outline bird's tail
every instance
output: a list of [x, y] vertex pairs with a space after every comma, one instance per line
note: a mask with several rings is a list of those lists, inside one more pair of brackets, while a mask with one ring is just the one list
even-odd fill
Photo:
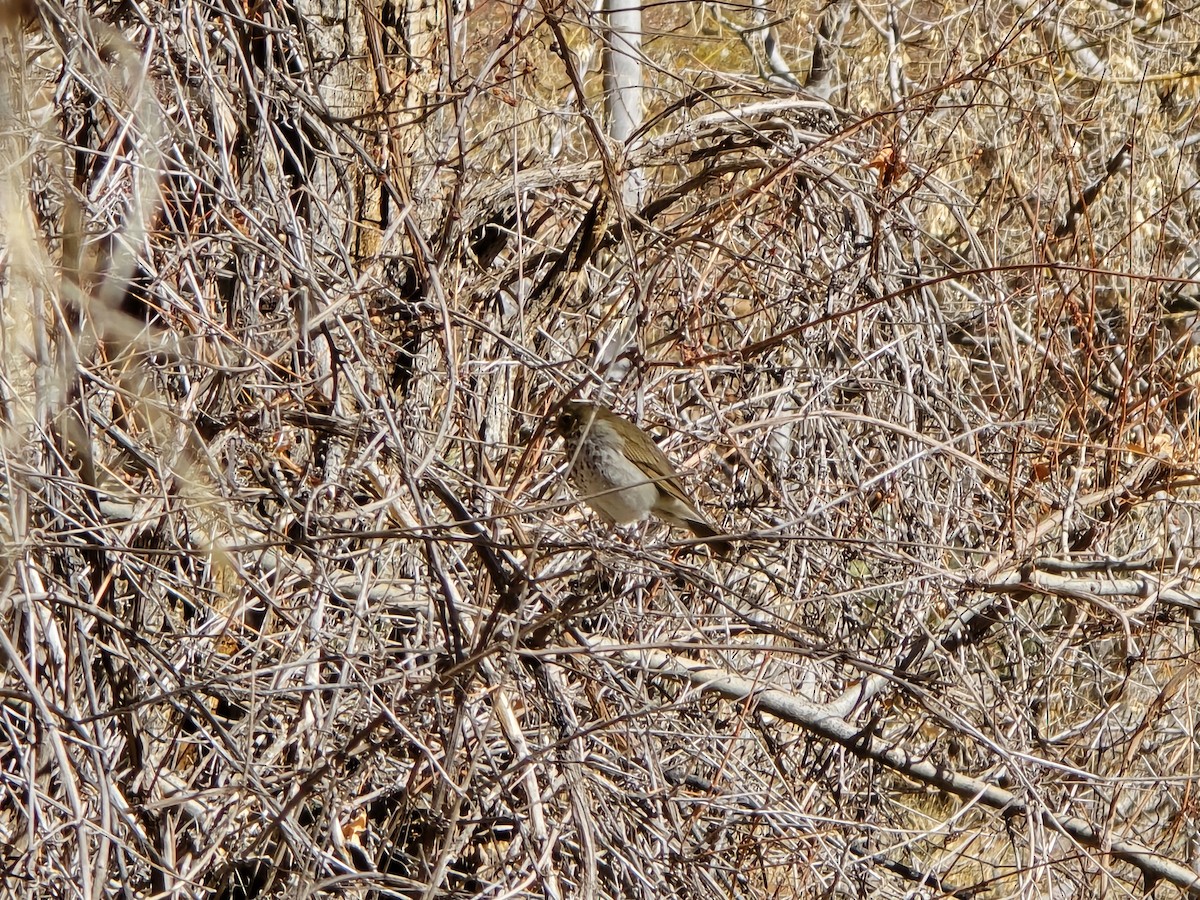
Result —
[[[724, 538], [724, 533], [716, 529], [711, 523], [701, 518], [694, 518], [690, 517], [684, 522], [696, 537], [707, 539], [712, 538]], [[733, 548], [729, 540], [706, 540], [706, 544], [713, 553], [719, 556], [727, 556]]]

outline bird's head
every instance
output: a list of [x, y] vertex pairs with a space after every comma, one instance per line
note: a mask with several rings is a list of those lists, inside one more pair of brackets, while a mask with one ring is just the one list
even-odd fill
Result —
[[607, 412], [604, 408], [584, 401], [566, 401], [556, 421], [556, 429], [559, 435], [563, 437], [579, 434], [581, 430], [589, 428], [603, 413]]

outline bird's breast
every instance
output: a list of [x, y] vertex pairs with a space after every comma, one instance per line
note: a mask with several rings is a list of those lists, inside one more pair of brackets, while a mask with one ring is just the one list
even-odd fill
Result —
[[594, 428], [582, 442], [571, 442], [568, 446], [569, 455], [573, 460], [570, 476], [573, 484], [584, 500], [605, 518], [620, 524], [644, 520], [659, 500], [659, 489], [656, 483], [648, 479], [646, 473], [626, 457], [620, 437], [596, 433], [599, 429]]

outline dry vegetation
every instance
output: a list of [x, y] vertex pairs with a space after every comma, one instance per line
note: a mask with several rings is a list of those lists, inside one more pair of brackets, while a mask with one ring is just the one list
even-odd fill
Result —
[[[9, 896], [109, 897], [1060, 897], [1200, 894], [1198, 609], [1196, 330], [1200, 260], [1196, 103], [1200, 32], [1195, 10], [1168, 3], [1073, 2], [782, 4], [764, 12], [800, 83], [817, 48], [831, 70], [829, 104], [770, 80], [750, 7], [671, 4], [647, 11], [647, 127], [637, 145], [618, 149], [603, 137], [598, 21], [582, 6], [554, 1], [480, 4], [44, 0], [0, 10], [0, 289], [0, 673], [0, 882]], [[709, 513], [740, 539], [731, 559], [713, 560], [661, 526], [610, 533], [574, 501], [546, 417], [567, 394], [604, 398], [657, 433]], [[645, 205], [625, 209], [616, 188], [627, 166], [646, 174]]]

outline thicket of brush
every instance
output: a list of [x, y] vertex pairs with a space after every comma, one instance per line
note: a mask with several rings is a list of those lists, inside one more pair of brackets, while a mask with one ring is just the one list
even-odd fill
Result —
[[[1188, 891], [1198, 854], [1196, 427], [1197, 63], [1195, 11], [1170, 4], [850, 4], [734, 8], [673, 4], [646, 10], [646, 129], [628, 148], [603, 137], [598, 19], [581, 5], [262, 2], [43, 2], [4, 7], [1, 32], [0, 562], [0, 879], [9, 895], [514, 897], [1085, 896]], [[568, 395], [600, 398], [656, 433], [708, 515], [739, 539], [733, 556], [715, 560], [663, 526], [607, 531], [568, 491], [548, 415]], [[640, 208], [619, 199], [629, 170], [647, 184]]]

